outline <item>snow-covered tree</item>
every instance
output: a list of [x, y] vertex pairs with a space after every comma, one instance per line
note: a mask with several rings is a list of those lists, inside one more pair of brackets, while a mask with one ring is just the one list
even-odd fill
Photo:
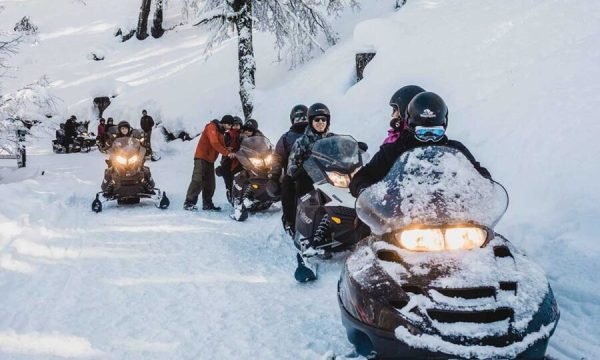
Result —
[[[136, 36], [138, 40], [143, 40], [148, 37], [148, 20], [150, 13], [152, 5], [152, 0], [142, 0], [138, 19], [138, 23], [136, 31]], [[155, 4], [153, 20], [151, 30], [151, 34], [154, 38], [158, 38], [162, 36], [165, 31], [163, 28], [163, 10], [165, 2], [164, 0], [154, 0], [154, 4]]]
[[253, 94], [255, 86], [255, 75], [256, 67], [254, 55], [252, 36], [254, 29], [271, 32], [275, 35], [276, 43], [280, 53], [284, 52], [288, 55], [286, 60], [293, 66], [303, 62], [308, 59], [316, 48], [324, 52], [325, 46], [319, 42], [319, 35], [323, 34], [327, 45], [334, 45], [337, 39], [337, 35], [329, 23], [329, 16], [338, 13], [346, 6], [358, 6], [357, 0], [184, 0], [186, 7], [193, 8], [199, 18], [193, 24], [208, 27], [211, 32], [211, 38], [210, 45], [218, 44], [224, 40], [236, 35], [238, 39], [238, 49], [240, 97], [245, 118], [250, 118], [253, 110]]

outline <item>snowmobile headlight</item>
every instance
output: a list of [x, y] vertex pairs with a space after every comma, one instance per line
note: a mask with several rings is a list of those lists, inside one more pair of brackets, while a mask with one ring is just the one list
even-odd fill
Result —
[[271, 166], [272, 160], [272, 155], [268, 155], [264, 158], [264, 162], [266, 166]]
[[130, 159], [129, 157], [128, 163], [131, 164], [133, 164], [139, 160], [137, 159], [139, 159], [137, 155], [133, 155]]
[[250, 161], [253, 166], [257, 168], [260, 168], [264, 166], [264, 161], [262, 159], [258, 158], [249, 158]]
[[487, 234], [483, 229], [475, 227], [464, 227], [462, 228], [450, 228], [445, 230], [445, 241], [446, 249], [451, 250], [461, 249], [468, 250], [482, 246], [486, 240]]
[[126, 158], [122, 156], [116, 156], [116, 158], [115, 158], [118, 163], [122, 165], [127, 165], [127, 161], [128, 162], [127, 158]]
[[402, 247], [408, 250], [415, 251], [439, 251], [444, 250], [444, 235], [441, 229], [416, 229], [412, 230], [406, 230], [399, 233], [395, 234], [396, 238]]
[[403, 248], [412, 251], [432, 251], [455, 250], [469, 250], [480, 247], [484, 244], [487, 237], [487, 232], [481, 228], [475, 227], [456, 227], [458, 228], [436, 229], [417, 229], [405, 230], [394, 235]]
[[329, 179], [334, 186], [344, 188], [348, 188], [350, 183], [350, 177], [346, 174], [342, 174], [338, 172], [332, 171], [326, 173]]

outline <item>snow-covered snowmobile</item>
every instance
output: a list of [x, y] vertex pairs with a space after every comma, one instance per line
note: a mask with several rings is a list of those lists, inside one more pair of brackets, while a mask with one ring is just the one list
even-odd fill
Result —
[[494, 227], [506, 211], [509, 197], [501, 185], [480, 175], [462, 153], [450, 147], [430, 146], [411, 150], [400, 157], [384, 180], [363, 191], [357, 200], [356, 206], [358, 217], [372, 229], [372, 235], [361, 241], [352, 255], [348, 257], [338, 285], [338, 299], [347, 336], [361, 355], [378, 359], [544, 359], [547, 344], [558, 323], [559, 313], [553, 293], [542, 269], [530, 260], [503, 236], [494, 232]]
[[336, 135], [319, 140], [314, 143], [310, 155], [303, 163], [303, 169], [313, 181], [314, 190], [298, 199], [296, 218], [295, 232], [293, 237], [294, 243], [299, 251], [297, 255], [298, 267], [295, 273], [295, 278], [300, 282], [315, 280], [317, 276], [317, 262], [313, 261], [313, 256], [328, 257], [331, 253], [346, 250], [357, 243], [365, 234], [362, 227], [357, 224], [354, 206], [355, 200], [351, 195], [348, 188], [351, 178], [363, 165], [366, 160], [366, 144], [357, 142], [352, 136], [344, 135]]
[[141, 143], [135, 132], [133, 136], [127, 137], [122, 137], [114, 139], [111, 146], [108, 151], [109, 159], [106, 163], [110, 166], [105, 170], [105, 176], [102, 186], [102, 191], [96, 194], [96, 198], [92, 204], [92, 210], [97, 213], [102, 211], [102, 202], [100, 198], [100, 194], [107, 200], [117, 200], [118, 204], [135, 204], [139, 203], [141, 198], [149, 198], [154, 200], [158, 208], [163, 209], [168, 208], [170, 202], [166, 194], [159, 189], [155, 187], [148, 167], [144, 166], [145, 156], [145, 148]]
[[231, 217], [238, 221], [243, 221], [248, 218], [248, 214], [269, 209], [274, 202], [280, 200], [269, 195], [267, 189], [268, 175], [271, 169], [273, 147], [269, 140], [263, 136], [243, 137], [240, 145], [240, 149], [236, 152], [237, 158], [244, 169], [235, 175], [232, 188], [232, 202], [234, 207], [234, 211]]
[[[87, 122], [77, 123], [76, 134], [68, 146], [70, 145], [69, 152], [74, 153], [91, 151], [96, 145], [96, 134], [88, 132], [89, 121]], [[65, 135], [64, 124], [61, 124], [59, 129], [55, 133], [56, 138], [53, 141], [53, 151], [56, 153], [66, 153], [67, 140]]]

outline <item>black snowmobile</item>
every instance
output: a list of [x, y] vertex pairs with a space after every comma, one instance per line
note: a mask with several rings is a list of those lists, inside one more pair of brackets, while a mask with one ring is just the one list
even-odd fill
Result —
[[359, 218], [370, 226], [373, 234], [362, 241], [347, 260], [338, 285], [338, 299], [347, 336], [360, 354], [375, 359], [544, 359], [546, 348], [559, 320], [559, 313], [553, 293], [542, 269], [531, 261], [511, 243], [493, 229], [508, 207], [508, 195], [501, 185], [481, 176], [462, 153], [453, 148], [442, 146], [430, 146], [411, 150], [400, 157], [384, 180], [363, 191], [357, 200], [356, 207]]
[[56, 153], [66, 153], [66, 147], [70, 146], [69, 152], [73, 153], [86, 152], [90, 152], [96, 145], [96, 135], [88, 131], [89, 120], [85, 122], [76, 123], [76, 133], [69, 145], [67, 145], [67, 141], [64, 129], [64, 123], [60, 123], [60, 128], [55, 133], [55, 140], [53, 140], [53, 151]]
[[96, 194], [96, 198], [92, 204], [92, 210], [97, 213], [102, 211], [102, 202], [99, 197], [101, 194], [107, 200], [117, 200], [118, 204], [135, 204], [139, 203], [141, 198], [151, 198], [156, 202], [156, 206], [162, 209], [168, 208], [170, 202], [165, 193], [155, 187], [148, 167], [144, 166], [145, 158], [145, 148], [141, 143], [139, 139], [139, 134], [134, 129], [134, 135], [127, 137], [122, 137], [114, 139], [108, 151], [109, 159], [107, 162], [108, 167], [105, 171], [105, 176], [102, 185], [102, 191]]
[[295, 278], [300, 282], [315, 280], [317, 276], [317, 263], [311, 260], [315, 256], [325, 258], [329, 257], [332, 253], [347, 250], [354, 245], [364, 236], [369, 233], [367, 229], [357, 224], [354, 206], [355, 200], [351, 195], [348, 188], [351, 178], [363, 165], [366, 161], [366, 144], [357, 142], [352, 136], [344, 135], [336, 135], [316, 141], [313, 145], [310, 156], [303, 162], [303, 169], [313, 181], [314, 190], [305, 195], [298, 200], [295, 231], [293, 239], [296, 247], [299, 251], [297, 255], [298, 267], [295, 273]]
[[244, 169], [235, 175], [232, 188], [232, 202], [234, 207], [234, 211], [231, 217], [238, 221], [243, 221], [248, 218], [248, 214], [268, 209], [275, 202], [280, 199], [270, 196], [267, 190], [268, 175], [271, 169], [273, 147], [269, 140], [263, 136], [243, 137], [239, 149], [236, 153], [237, 158]]

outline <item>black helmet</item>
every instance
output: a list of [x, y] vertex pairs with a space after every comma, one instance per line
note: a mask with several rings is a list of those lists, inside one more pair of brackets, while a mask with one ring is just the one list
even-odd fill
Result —
[[256, 120], [252, 119], [248, 119], [244, 124], [241, 129], [243, 131], [249, 131], [254, 132], [258, 130], [258, 123]]
[[330, 116], [330, 112], [327, 106], [321, 103], [316, 103], [312, 105], [311, 105], [309, 109], [308, 110], [308, 121], [312, 121], [313, 118], [317, 116], [324, 116], [328, 119], [328, 123], [329, 125]]
[[448, 119], [448, 109], [443, 99], [438, 95], [432, 92], [423, 92], [414, 97], [409, 103], [407, 111], [409, 129], [414, 130], [416, 126], [432, 127], [439, 126], [447, 127]]
[[308, 110], [307, 106], [300, 104], [293, 107], [290, 114], [290, 120], [292, 124], [296, 122], [303, 122], [307, 121], [307, 114]]
[[117, 126], [117, 130], [120, 134], [121, 128], [125, 127], [128, 129], [128, 133], [127, 134], [128, 136], [132, 129], [128, 121], [120, 121]]
[[105, 119], [104, 118], [100, 118], [99, 122], [101, 123], [105, 123]]
[[107, 124], [113, 124], [113, 120], [114, 121], [112, 117], [109, 117], [107, 120]]
[[394, 93], [390, 100], [389, 105], [396, 109], [400, 111], [401, 118], [405, 118], [408, 105], [413, 98], [420, 93], [425, 92], [424, 88], [414, 85], [409, 85], [401, 88]]
[[243, 125], [243, 121], [240, 117], [236, 116], [233, 116], [233, 125], [236, 126], [234, 125], [239, 125], [241, 127]]

